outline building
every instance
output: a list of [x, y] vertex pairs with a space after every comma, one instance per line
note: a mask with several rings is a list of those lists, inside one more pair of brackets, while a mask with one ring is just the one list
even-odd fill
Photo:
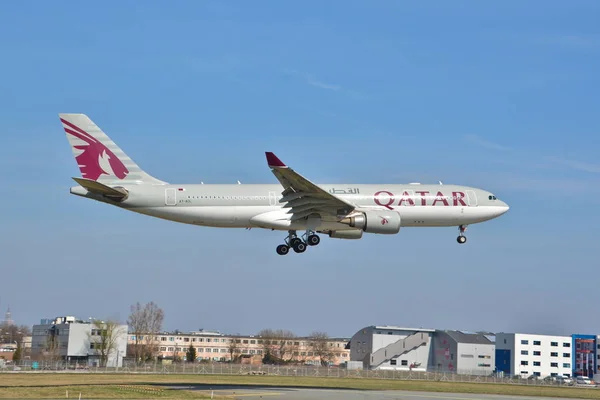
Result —
[[525, 378], [534, 376], [543, 378], [549, 376], [578, 376], [574, 372], [574, 356], [573, 347], [574, 337], [568, 336], [555, 336], [535, 334], [509, 333], [496, 333], [496, 367], [498, 371], [507, 375]]
[[573, 376], [585, 376], [597, 380], [600, 376], [600, 366], [598, 361], [600, 346], [597, 335], [592, 335], [572, 334], [572, 346], [573, 350], [572, 354]]
[[[162, 360], [186, 360], [186, 353], [191, 345], [196, 349], [196, 361], [225, 362], [240, 361], [256, 364], [261, 364], [267, 350], [275, 357], [298, 364], [321, 365], [337, 365], [345, 363], [349, 357], [349, 350], [345, 348], [348, 342], [348, 338], [327, 338], [319, 339], [308, 337], [278, 338], [274, 337], [263, 337], [256, 335], [228, 335], [213, 331], [202, 330], [188, 333], [176, 332], [164, 332], [157, 335], [151, 340], [158, 351], [158, 358]], [[131, 350], [135, 343], [136, 336], [130, 333], [128, 337], [128, 344]], [[140, 335], [139, 341], [149, 338]]]
[[350, 340], [350, 362], [363, 362], [363, 369], [405, 370], [426, 371], [430, 360], [431, 339], [435, 329], [407, 328], [395, 326], [368, 326], [358, 331]]
[[430, 368], [431, 371], [442, 372], [451, 372], [460, 374], [477, 375], [490, 375], [494, 372], [495, 366], [495, 349], [494, 336], [489, 334], [465, 332], [466, 331], [436, 330], [433, 335], [432, 346], [432, 354]]
[[5, 314], [5, 318], [3, 322], [6, 325], [11, 326], [9, 325], [14, 325], [14, 322], [12, 318], [12, 314], [9, 306]]
[[[92, 366], [102, 366], [111, 367], [122, 366], [122, 359], [126, 357], [127, 345], [127, 325], [115, 325], [102, 322], [94, 323], [77, 319], [71, 316], [57, 318], [50, 323], [34, 325], [32, 331], [32, 346], [31, 355], [32, 359], [42, 361], [77, 363]], [[105, 357], [105, 366], [102, 361]]]

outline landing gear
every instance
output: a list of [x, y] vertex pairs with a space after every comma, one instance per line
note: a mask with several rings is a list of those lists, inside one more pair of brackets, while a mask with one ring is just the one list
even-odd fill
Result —
[[278, 246], [276, 250], [278, 255], [284, 255], [288, 254], [290, 248], [287, 245], [283, 244]]
[[457, 237], [457, 241], [459, 244], [463, 244], [466, 243], [467, 239], [464, 233], [466, 231], [467, 227], [464, 225], [460, 225], [459, 228], [459, 236]]
[[308, 236], [307, 243], [311, 246], [315, 246], [319, 244], [320, 242], [320, 238], [318, 235], [312, 234]]
[[299, 242], [297, 242], [293, 247], [294, 251], [297, 253], [303, 253], [306, 249], [307, 247], [305, 243], [301, 241]]
[[304, 234], [302, 238], [298, 237], [296, 231], [290, 230], [284, 244], [277, 246], [277, 254], [281, 255], [285, 255], [289, 253], [290, 247], [297, 253], [302, 253], [306, 251], [308, 245], [315, 246], [319, 244], [320, 240], [319, 236], [315, 234], [309, 230]]

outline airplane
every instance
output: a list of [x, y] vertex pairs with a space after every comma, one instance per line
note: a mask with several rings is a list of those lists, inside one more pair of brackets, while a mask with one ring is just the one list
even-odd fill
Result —
[[402, 227], [458, 227], [457, 243], [466, 244], [465, 232], [468, 225], [489, 221], [506, 213], [510, 207], [488, 190], [465, 186], [440, 184], [315, 184], [284, 163], [273, 152], [265, 152], [267, 164], [279, 183], [268, 184], [171, 184], [158, 179], [145, 172], [129, 157], [85, 114], [58, 113], [82, 176], [72, 178], [78, 185], [70, 188], [71, 194], [109, 204], [132, 212], [180, 223], [209, 227], [232, 228], [257, 228], [287, 232], [284, 242], [276, 247], [277, 254], [286, 256], [292, 248], [296, 253], [304, 253], [308, 247], [320, 244], [320, 234], [339, 239], [361, 239], [364, 233], [387, 235], [398, 234]]

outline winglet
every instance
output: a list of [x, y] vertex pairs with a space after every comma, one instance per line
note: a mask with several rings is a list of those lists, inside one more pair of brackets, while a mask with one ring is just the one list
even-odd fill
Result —
[[265, 152], [266, 156], [269, 167], [286, 167], [286, 166], [274, 153], [270, 152]]

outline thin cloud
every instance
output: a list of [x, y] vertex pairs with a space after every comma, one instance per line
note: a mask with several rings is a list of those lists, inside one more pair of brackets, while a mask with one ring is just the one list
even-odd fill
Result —
[[557, 164], [568, 167], [572, 169], [593, 173], [600, 173], [600, 165], [592, 164], [587, 163], [574, 160], [564, 159], [559, 158], [555, 157], [545, 157], [550, 161]]
[[341, 85], [336, 85], [323, 82], [317, 80], [314, 76], [310, 75], [306, 75], [305, 79], [308, 84], [319, 88], [330, 90], [338, 91], [342, 89]]
[[465, 139], [470, 142], [478, 145], [485, 148], [503, 151], [506, 151], [511, 150], [510, 148], [496, 143], [485, 140], [481, 138], [477, 135], [465, 135]]
[[284, 72], [289, 75], [295, 76], [303, 79], [306, 84], [322, 89], [328, 90], [339, 91], [343, 90], [342, 86], [337, 84], [329, 83], [319, 80], [312, 74], [295, 70], [285, 70]]

